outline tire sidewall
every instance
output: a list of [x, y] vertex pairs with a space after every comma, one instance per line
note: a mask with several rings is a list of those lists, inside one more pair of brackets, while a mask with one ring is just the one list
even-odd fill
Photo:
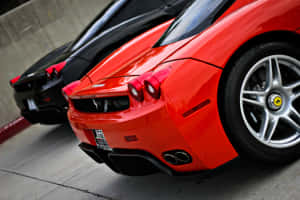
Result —
[[284, 163], [293, 160], [299, 156], [300, 144], [289, 148], [279, 149], [269, 147], [258, 141], [249, 131], [244, 123], [241, 112], [240, 105], [240, 93], [242, 84], [245, 77], [249, 71], [257, 62], [266, 57], [273, 55], [287, 55], [300, 60], [300, 54], [295, 47], [289, 44], [280, 42], [272, 42], [269, 43], [258, 45], [251, 48], [240, 56], [233, 65], [227, 67], [231, 67], [227, 77], [225, 80], [225, 86], [221, 106], [223, 109], [223, 119], [222, 121], [226, 123], [226, 132], [230, 140], [238, 152], [256, 159], [268, 162]]

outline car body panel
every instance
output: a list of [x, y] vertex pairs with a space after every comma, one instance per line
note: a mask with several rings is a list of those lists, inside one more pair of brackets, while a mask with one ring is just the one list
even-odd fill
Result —
[[159, 71], [170, 66], [172, 70], [168, 77], [161, 87], [162, 92], [161, 97], [166, 103], [170, 117], [184, 137], [190, 146], [196, 153], [201, 161], [210, 169], [216, 168], [222, 164], [237, 157], [237, 154], [227, 137], [219, 118], [217, 99], [218, 89], [218, 83], [222, 74], [222, 70], [211, 65], [192, 59], [187, 59], [166, 63], [161, 65], [155, 70]]
[[43, 57], [27, 69], [21, 76], [17, 83], [20, 84], [21, 84], [23, 78], [26, 79], [28, 79], [25, 77], [29, 74], [34, 73], [46, 65], [47, 66], [48, 66], [52, 65], [53, 61], [60, 60], [65, 60], [66, 56], [64, 53], [72, 44], [72, 40], [71, 42], [68, 42], [57, 48]]
[[[130, 1], [126, 0], [120, 0], [118, 1], [113, 1], [95, 18], [79, 35], [74, 41], [69, 50], [72, 52], [76, 51], [76, 50], [84, 45], [93, 38], [98, 35], [101, 31], [102, 29], [106, 29], [115, 25], [117, 25], [117, 23], [112, 23], [112, 20], [115, 15]], [[121, 19], [125, 21], [126, 18]], [[103, 27], [106, 26], [105, 28]]]
[[[79, 79], [85, 74], [93, 68], [98, 62], [106, 57], [115, 50], [119, 48], [121, 44], [124, 44], [133, 38], [159, 24], [171, 19], [174, 15], [173, 7], [171, 8], [160, 8], [130, 19], [103, 32], [93, 39], [88, 43], [79, 49], [68, 58], [68, 63], [62, 71], [66, 85], [75, 79]], [[76, 59], [83, 59], [89, 61], [89, 65], [84, 67], [79, 65], [74, 64], [74, 59], [76, 62]], [[73, 70], [78, 72], [76, 76], [73, 72], [72, 74]]]
[[[105, 65], [105, 69], [100, 66], [97, 67], [98, 70], [94, 70], [93, 72], [88, 74], [89, 80], [95, 84], [101, 84], [105, 79], [110, 78], [117, 77], [138, 76], [144, 73], [154, 69], [160, 62], [172, 54], [177, 49], [184, 45], [189, 41], [185, 40], [178, 42], [168, 46], [157, 48], [155, 50], [149, 51], [151, 47], [142, 53], [140, 54], [134, 54], [140, 56], [129, 61], [124, 65], [120, 69], [119, 65], [113, 65], [114, 63], [103, 62], [103, 65]], [[135, 45], [134, 48], [138, 50], [142, 48]], [[113, 60], [118, 60], [118, 57], [113, 57], [112, 56]], [[145, 46], [144, 42], [142, 43], [136, 43]], [[95, 79], [95, 77], [101, 77], [101, 79]], [[79, 95], [83, 95], [82, 91]], [[111, 68], [106, 66], [111, 65]], [[128, 49], [125, 50], [128, 52]], [[116, 52], [118, 56], [118, 52]], [[153, 45], [153, 40], [152, 43]], [[95, 91], [90, 91], [93, 92]]]
[[[193, 39], [195, 40], [168, 59], [170, 60], [184, 58], [187, 54], [191, 57], [211, 63], [217, 66], [224, 67], [233, 54], [244, 44], [251, 39], [268, 32], [281, 31], [287, 31], [294, 32], [300, 24], [297, 17], [300, 12], [300, 7], [299, 0], [275, 1], [277, 0], [258, 0], [244, 6], [216, 22], [216, 23]], [[218, 42], [218, 46], [212, 45]]]
[[[105, 74], [109, 74], [113, 72], [118, 69], [119, 65], [127, 65], [127, 63], [133, 62], [138, 59], [151, 50], [151, 48], [158, 39], [167, 28], [171, 24], [172, 20], [164, 23], [144, 33], [125, 44], [117, 50], [110, 55], [110, 56], [103, 60], [95, 67], [81, 79], [81, 83], [80, 87], [84, 88], [93, 83], [97, 81], [90, 78], [96, 76], [100, 73]], [[104, 68], [101, 66], [105, 66], [110, 64], [110, 68]]]

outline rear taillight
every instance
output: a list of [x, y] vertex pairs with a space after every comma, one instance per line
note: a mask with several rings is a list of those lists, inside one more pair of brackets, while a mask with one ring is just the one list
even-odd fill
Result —
[[59, 77], [61, 70], [64, 68], [67, 63], [66, 61], [59, 63], [51, 66], [45, 70], [47, 74], [48, 77], [51, 78], [55, 77]]
[[146, 91], [150, 94], [150, 96], [156, 99], [159, 99], [161, 91], [160, 87], [162, 83], [167, 77], [171, 69], [169, 68], [153, 73], [149, 72], [133, 80], [128, 83], [128, 90], [131, 96], [133, 97], [138, 101], [142, 102], [144, 99], [144, 93], [143, 91], [145, 86]]
[[153, 98], [158, 99], [160, 98], [161, 91], [160, 87], [163, 82], [167, 77], [170, 72], [170, 68], [166, 68], [153, 74], [146, 79], [144, 81], [145, 88], [146, 90]]
[[62, 89], [62, 93], [65, 98], [67, 101], [69, 100], [69, 96], [73, 93], [74, 89], [79, 85], [80, 85], [80, 80], [76, 81], [75, 81], [69, 84]]
[[10, 85], [13, 86], [21, 77], [22, 76], [18, 76], [10, 80]]
[[128, 90], [132, 97], [133, 97], [138, 101], [143, 101], [144, 99], [143, 87], [143, 83], [138, 79], [135, 79], [131, 81], [128, 84]]
[[153, 98], [158, 99], [160, 98], [160, 83], [155, 77], [152, 77], [148, 78], [148, 79], [144, 81], [146, 91], [150, 94]]

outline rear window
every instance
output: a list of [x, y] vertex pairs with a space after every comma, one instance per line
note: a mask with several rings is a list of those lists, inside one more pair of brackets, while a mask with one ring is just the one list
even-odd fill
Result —
[[101, 32], [103, 31], [104, 27], [113, 16], [129, 1], [127, 0], [117, 0], [113, 1], [89, 24], [79, 36], [79, 37], [75, 39], [74, 43], [72, 45], [71, 50], [72, 52], [77, 50], [95, 37]]
[[155, 47], [162, 46], [182, 40], [197, 34], [209, 27], [212, 23], [228, 9], [232, 4], [236, 0], [195, 0], [192, 4], [185, 9], [181, 15], [177, 17], [160, 39], [156, 44]]

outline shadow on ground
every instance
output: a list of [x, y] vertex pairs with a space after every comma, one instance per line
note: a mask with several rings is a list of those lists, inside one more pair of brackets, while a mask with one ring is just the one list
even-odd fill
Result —
[[[115, 199], [204, 199], [263, 199], [264, 196], [269, 197], [272, 192], [271, 199], [282, 198], [283, 191], [280, 186], [281, 174], [283, 174], [288, 170], [289, 166], [276, 167], [268, 166], [253, 161], [245, 160], [239, 158], [209, 173], [202, 173], [186, 176], [172, 177], [162, 174], [155, 174], [150, 176], [138, 177], [129, 177], [115, 174], [102, 164], [96, 167], [96, 169], [91, 171], [87, 177], [84, 176], [74, 180], [76, 185], [92, 191], [96, 193], [111, 197]], [[71, 140], [74, 140], [69, 126], [63, 125], [52, 132], [46, 140], [53, 137], [53, 142], [55, 142], [55, 135], [61, 137], [61, 134], [65, 134], [65, 137]], [[281, 184], [285, 184], [283, 179]], [[87, 157], [85, 159], [91, 159]]]
[[[116, 197], [120, 199], [138, 199], [144, 197], [147, 199], [167, 199], [251, 199], [254, 197], [258, 197], [261, 190], [265, 182], [268, 182], [286, 169], [283, 167], [279, 168], [263, 167], [251, 162], [239, 159], [237, 159], [228, 165], [212, 172], [204, 175], [197, 174], [188, 176], [174, 177], [159, 174], [146, 177], [131, 177], [121, 176], [113, 181], [106, 185], [104, 190], [113, 190], [110, 188], [122, 188], [122, 191], [127, 191]], [[100, 191], [104, 191], [102, 187]]]
[[[78, 195], [75, 199], [84, 199], [86, 194], [95, 194], [95, 200], [100, 196], [105, 199], [128, 200], [146, 200], [150, 199], [161, 200], [169, 199], [176, 200], [183, 199], [192, 200], [237, 199], [249, 200], [276, 199], [280, 200], [284, 199], [295, 200], [300, 198], [299, 186], [300, 182], [299, 175], [300, 167], [299, 162], [283, 167], [265, 166], [256, 162], [239, 159], [237, 159], [209, 173], [196, 174], [187, 176], [173, 177], [162, 174], [157, 174], [141, 177], [130, 177], [116, 174], [103, 164], [100, 165], [96, 164], [77, 147], [79, 142], [69, 126], [67, 124], [59, 126], [33, 126], [20, 135], [0, 147], [0, 168], [11, 170], [46, 180], [64, 184], [68, 188], [73, 187], [64, 194], [66, 188], [60, 187], [53, 191], [46, 194], [45, 199], [63, 195], [67, 196], [73, 194], [73, 192], [81, 193], [84, 195]], [[18, 183], [12, 182], [18, 189]], [[13, 191], [10, 196], [14, 197]]]

